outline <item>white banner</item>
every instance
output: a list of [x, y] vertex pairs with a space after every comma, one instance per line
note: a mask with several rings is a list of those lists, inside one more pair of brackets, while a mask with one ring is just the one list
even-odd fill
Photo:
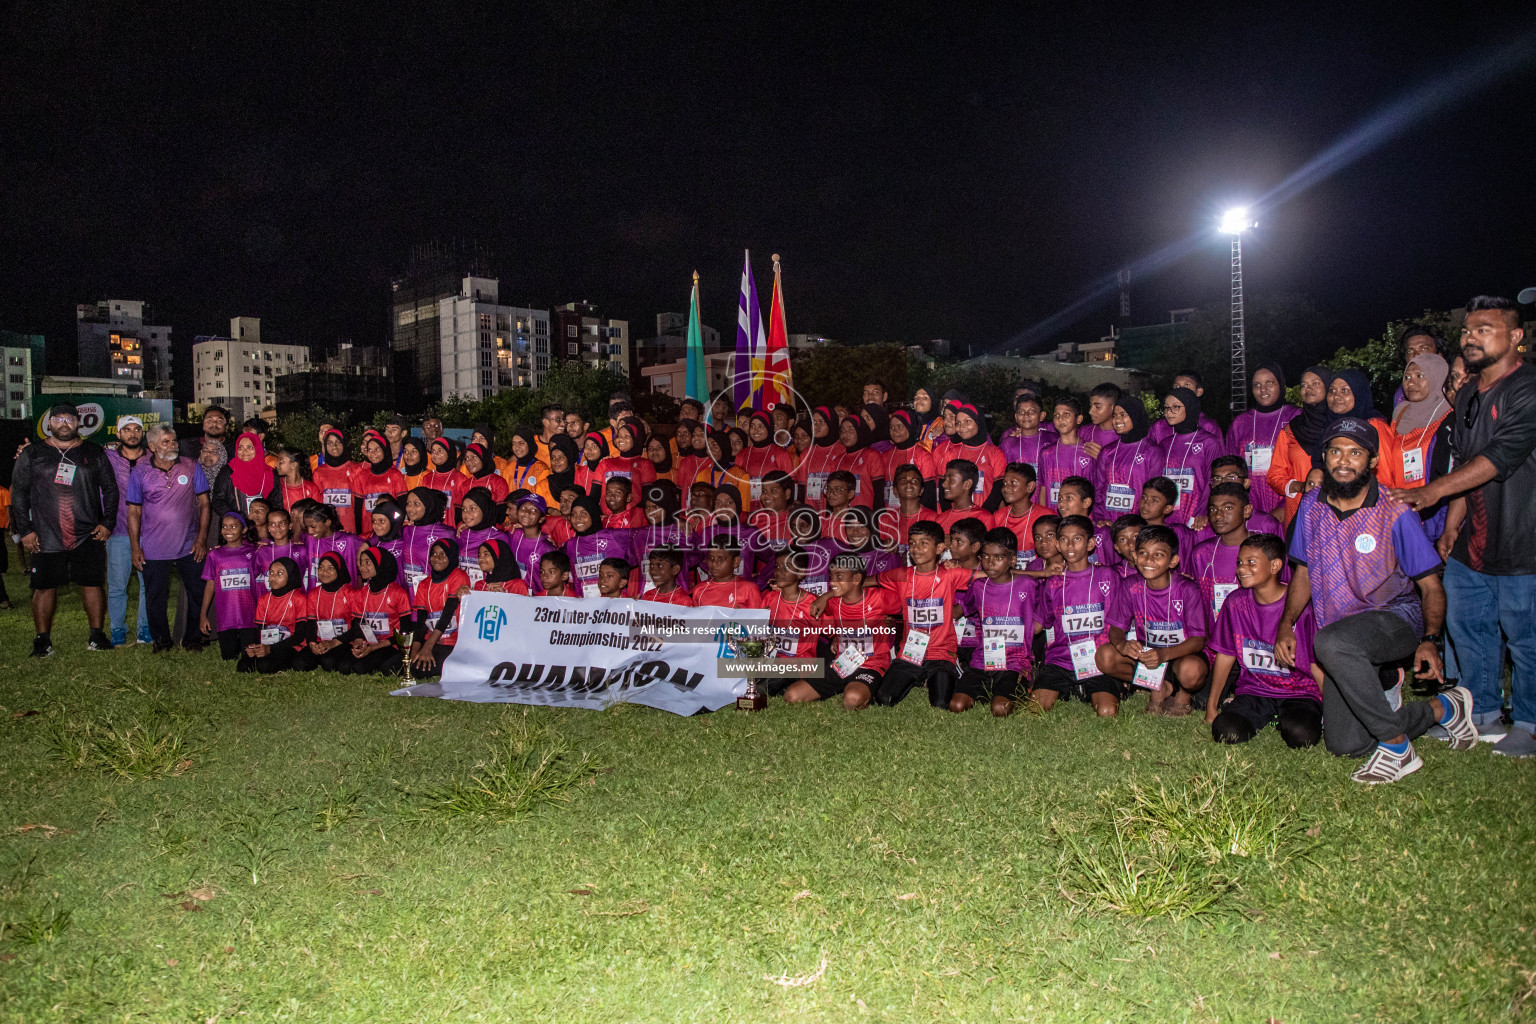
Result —
[[746, 680], [720, 678], [716, 659], [737, 656], [733, 646], [743, 640], [763, 638], [767, 634], [768, 611], [711, 607], [691, 608], [627, 599], [536, 598], [474, 591], [461, 602], [459, 638], [454, 653], [443, 662], [441, 697], [474, 702], [505, 702], [598, 709], [620, 702], [641, 704], [683, 715], [725, 707], [746, 691]]

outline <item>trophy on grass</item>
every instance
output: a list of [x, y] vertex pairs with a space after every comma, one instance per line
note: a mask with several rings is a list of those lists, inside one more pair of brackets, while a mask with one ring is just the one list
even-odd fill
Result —
[[[736, 705], [739, 710], [752, 711], [759, 711], [766, 708], [767, 696], [758, 686], [758, 680], [754, 677], [748, 677], [746, 691], [736, 699]], [[732, 641], [730, 645], [735, 656], [745, 658], [760, 658], [764, 656], [766, 645], [763, 641], [744, 640]]]
[[403, 673], [402, 681], [406, 687], [414, 685], [410, 648], [410, 638], [403, 632], [396, 630], [391, 636], [391, 642], [402, 651]]

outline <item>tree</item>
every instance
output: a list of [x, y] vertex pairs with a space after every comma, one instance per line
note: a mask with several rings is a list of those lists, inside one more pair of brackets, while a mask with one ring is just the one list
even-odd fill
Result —
[[507, 388], [490, 397], [474, 401], [452, 400], [442, 403], [433, 410], [442, 419], [445, 427], [471, 428], [479, 424], [488, 424], [493, 431], [496, 454], [509, 455], [512, 435], [518, 427], [527, 426], [536, 430], [539, 426], [539, 411], [545, 404], [558, 404], [567, 409], [579, 411], [596, 426], [607, 426], [608, 399], [615, 391], [629, 391], [629, 379], [621, 373], [606, 369], [592, 369], [578, 362], [556, 364], [546, 374], [541, 389]]
[[881, 344], [855, 347], [823, 346], [797, 356], [792, 361], [793, 383], [796, 391], [813, 405], [843, 405], [851, 409], [861, 407], [862, 391], [867, 380], [877, 379], [884, 383], [894, 401], [904, 400], [908, 393], [907, 353], [898, 345]]
[[1402, 341], [1411, 328], [1430, 326], [1437, 328], [1448, 340], [1448, 358], [1453, 359], [1459, 351], [1459, 328], [1449, 313], [1435, 313], [1427, 310], [1418, 317], [1389, 322], [1382, 335], [1354, 348], [1341, 347], [1321, 363], [1331, 369], [1357, 368], [1364, 371], [1371, 382], [1376, 408], [1391, 415], [1391, 398], [1401, 383], [1404, 369]]

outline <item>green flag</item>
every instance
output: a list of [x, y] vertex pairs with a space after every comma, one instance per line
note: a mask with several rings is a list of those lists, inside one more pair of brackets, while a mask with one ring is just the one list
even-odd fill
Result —
[[699, 307], [698, 272], [694, 272], [687, 333], [686, 364], [686, 397], [696, 399], [707, 404], [709, 400], [708, 379], [702, 341]]

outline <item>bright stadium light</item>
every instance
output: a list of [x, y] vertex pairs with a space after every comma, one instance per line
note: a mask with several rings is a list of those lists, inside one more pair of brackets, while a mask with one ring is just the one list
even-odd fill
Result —
[[1226, 211], [1220, 222], [1219, 229], [1222, 233], [1239, 235], [1250, 228], [1255, 227], [1256, 223], [1252, 221], [1247, 207], [1238, 207]]

